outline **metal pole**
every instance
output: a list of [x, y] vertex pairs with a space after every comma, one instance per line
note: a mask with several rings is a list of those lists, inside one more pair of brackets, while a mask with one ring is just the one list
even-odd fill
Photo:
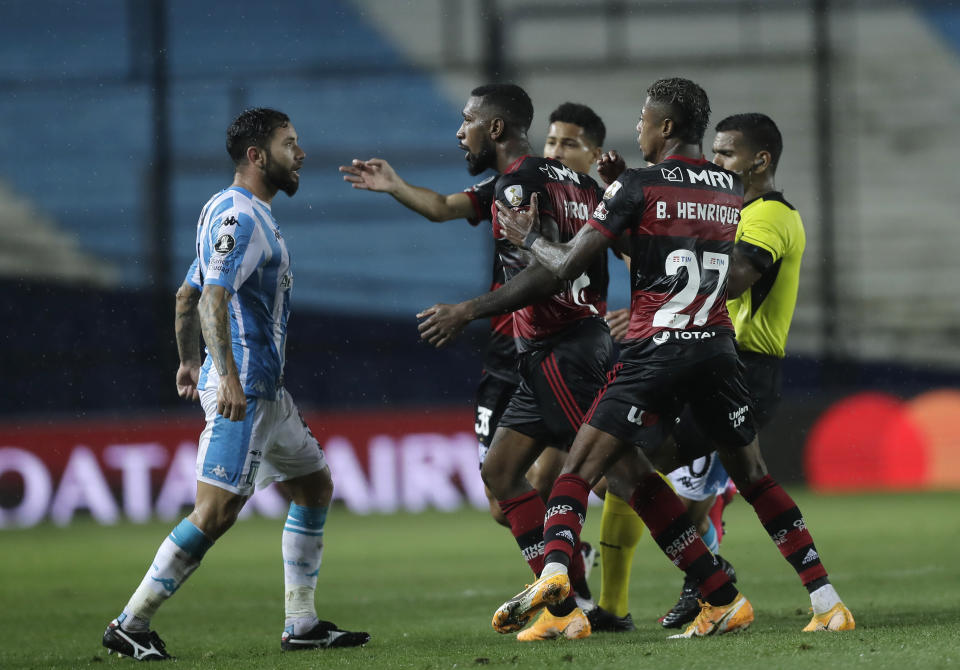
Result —
[[169, 101], [169, 81], [167, 63], [166, 0], [151, 0], [151, 68], [153, 157], [150, 174], [150, 195], [151, 211], [148, 217], [150, 224], [150, 264], [153, 288], [155, 292], [169, 293], [171, 258], [168, 233], [171, 215]]
[[492, 83], [509, 81], [509, 66], [504, 58], [505, 43], [503, 29], [503, 23], [497, 0], [483, 0], [481, 6], [481, 16], [484, 26], [485, 38], [483, 60], [483, 70], [486, 83]]
[[149, 10], [150, 22], [150, 77], [152, 96], [152, 160], [149, 175], [149, 196], [150, 210], [147, 217], [149, 224], [149, 262], [153, 311], [156, 321], [154, 351], [159, 374], [164, 374], [175, 369], [176, 354], [171, 346], [173, 303], [170, 238], [169, 232], [172, 220], [169, 102], [169, 80], [167, 50], [166, 0], [150, 0]]
[[839, 330], [839, 286], [837, 272], [834, 167], [831, 160], [833, 143], [833, 117], [832, 81], [833, 59], [830, 29], [830, 0], [813, 0], [813, 10], [815, 65], [815, 90], [818, 97], [816, 106], [817, 188], [819, 196], [819, 206], [821, 257], [820, 274], [820, 299], [822, 310], [821, 334], [822, 340], [822, 350], [827, 370], [834, 369], [833, 365], [842, 355], [838, 334]]

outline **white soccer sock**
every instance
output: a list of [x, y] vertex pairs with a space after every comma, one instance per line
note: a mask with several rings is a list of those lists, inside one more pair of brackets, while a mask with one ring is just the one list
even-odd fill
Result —
[[712, 554], [716, 554], [719, 549], [719, 538], [715, 526], [709, 518], [707, 519], [708, 529], [706, 534], [702, 536], [702, 538], [708, 549]]
[[183, 519], [160, 546], [150, 568], [124, 608], [118, 620], [124, 629], [132, 632], [145, 631], [149, 629], [150, 620], [162, 604], [174, 594], [199, 565], [203, 556], [212, 543], [202, 532], [187, 519]]
[[285, 630], [296, 635], [303, 634], [318, 622], [315, 605], [315, 593], [319, 568], [322, 561], [324, 526], [328, 508], [301, 506], [291, 503], [282, 536], [282, 552], [284, 564], [285, 599]]
[[550, 562], [545, 564], [540, 576], [541, 578], [548, 577], [558, 574], [567, 574], [568, 570], [568, 567], [558, 562]]
[[832, 584], [829, 583], [821, 587], [810, 593], [811, 602], [814, 614], [823, 614], [827, 612], [837, 604], [842, 602]]

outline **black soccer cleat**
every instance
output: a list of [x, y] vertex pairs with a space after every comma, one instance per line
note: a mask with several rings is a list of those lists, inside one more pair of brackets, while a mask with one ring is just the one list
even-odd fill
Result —
[[138, 661], [160, 661], [174, 658], [167, 653], [164, 642], [155, 631], [137, 632], [130, 632], [123, 630], [119, 623], [114, 619], [108, 626], [103, 635], [102, 644], [108, 650], [108, 654], [116, 653], [120, 656], [128, 656]]
[[[679, 628], [695, 619], [701, 610], [700, 601], [702, 597], [694, 579], [686, 578], [679, 598], [676, 604], [659, 620], [662, 626], [666, 628]], [[737, 579], [735, 568], [728, 561], [719, 555], [715, 555], [720, 565], [732, 582], [736, 583]]]
[[290, 631], [284, 631], [281, 638], [281, 647], [283, 651], [293, 651], [324, 648], [335, 648], [363, 646], [371, 639], [368, 632], [352, 632], [339, 629], [334, 623], [322, 620], [310, 630], [300, 635], [295, 635]]
[[587, 617], [590, 622], [592, 631], [595, 632], [633, 632], [635, 629], [631, 614], [627, 613], [624, 617], [619, 617], [612, 613], [597, 606], [587, 612]]
[[659, 621], [664, 628], [679, 628], [695, 619], [701, 608], [700, 604], [701, 594], [699, 589], [696, 585], [696, 581], [688, 577], [684, 581], [681, 593], [677, 602]]

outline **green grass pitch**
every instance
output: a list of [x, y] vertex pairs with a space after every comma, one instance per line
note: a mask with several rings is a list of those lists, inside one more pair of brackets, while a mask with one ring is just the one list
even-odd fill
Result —
[[[318, 612], [348, 629], [369, 630], [374, 639], [364, 648], [282, 654], [278, 646], [282, 625], [282, 570], [279, 553], [281, 520], [254, 519], [242, 521], [209, 552], [202, 567], [153, 620], [180, 668], [413, 668], [419, 670], [480, 667], [527, 668], [797, 669], [864, 668], [874, 669], [960, 668], [960, 493], [817, 496], [793, 489], [834, 583], [856, 617], [857, 631], [839, 634], [800, 634], [809, 617], [806, 591], [764, 533], [750, 507], [739, 497], [726, 513], [728, 533], [720, 551], [739, 569], [740, 585], [755, 607], [757, 620], [746, 633], [702, 640], [670, 640], [654, 620], [674, 602], [682, 577], [644, 535], [634, 561], [630, 608], [639, 630], [631, 634], [597, 634], [586, 640], [523, 644], [491, 630], [489, 620], [496, 607], [530, 580], [510, 535], [478, 510], [359, 517], [335, 507], [328, 520], [325, 554], [318, 587]], [[99, 641], [103, 630], [137, 585], [158, 544], [174, 523], [104, 527], [83, 520], [67, 528], [48, 527], [0, 532], [0, 668], [103, 668], [132, 666], [134, 661], [107, 656]], [[584, 539], [597, 540], [600, 508], [591, 508]], [[589, 581], [599, 595], [599, 568]]]

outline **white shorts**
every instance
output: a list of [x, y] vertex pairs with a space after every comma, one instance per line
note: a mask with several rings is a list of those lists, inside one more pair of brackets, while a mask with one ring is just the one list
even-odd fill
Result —
[[282, 388], [278, 401], [249, 397], [245, 419], [240, 422], [232, 422], [217, 414], [217, 389], [209, 389], [201, 392], [200, 401], [206, 416], [206, 425], [199, 438], [196, 471], [197, 480], [246, 496], [252, 495], [254, 488], [262, 488], [275, 481], [283, 481], [313, 473], [327, 468], [323, 451], [301, 416], [289, 393]]
[[679, 468], [669, 473], [668, 478], [679, 496], [696, 501], [706, 500], [712, 496], [721, 494], [726, 488], [729, 477], [715, 451], [708, 455], [697, 459], [689, 466]]

